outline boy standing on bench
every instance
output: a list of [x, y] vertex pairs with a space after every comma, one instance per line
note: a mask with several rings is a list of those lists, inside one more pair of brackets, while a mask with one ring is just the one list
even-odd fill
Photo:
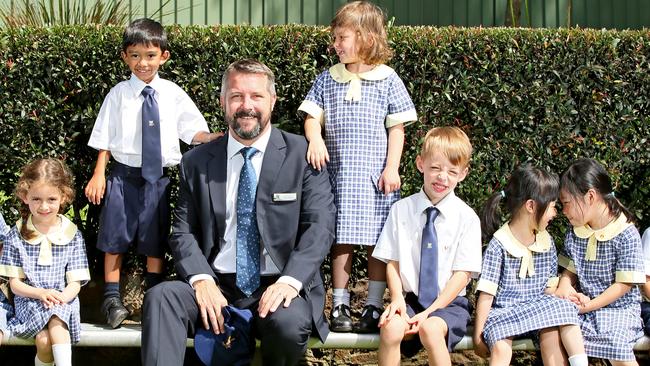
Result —
[[[128, 311], [121, 302], [119, 286], [120, 272], [123, 256], [131, 245], [137, 245], [137, 252], [146, 256], [145, 286], [147, 290], [163, 280], [163, 258], [170, 230], [169, 197], [169, 179], [166, 174], [166, 168], [179, 164], [181, 157], [179, 139], [189, 144], [207, 143], [220, 135], [210, 133], [205, 119], [189, 97], [179, 86], [158, 76], [158, 68], [171, 57], [167, 47], [167, 36], [161, 24], [153, 20], [144, 18], [133, 21], [124, 31], [121, 56], [132, 73], [130, 79], [116, 84], [105, 98], [94, 126], [88, 145], [100, 151], [93, 176], [85, 188], [85, 193], [90, 202], [97, 204], [106, 196], [100, 219], [97, 247], [105, 253], [104, 262], [105, 287], [102, 311], [111, 327], [117, 328], [128, 315]], [[105, 179], [105, 170], [111, 156], [115, 159], [111, 164], [111, 174]]]

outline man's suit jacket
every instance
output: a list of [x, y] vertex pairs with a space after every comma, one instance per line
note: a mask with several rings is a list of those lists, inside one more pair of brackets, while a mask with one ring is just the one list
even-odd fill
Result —
[[[306, 160], [307, 141], [303, 137], [272, 128], [270, 139], [264, 154], [258, 185], [256, 200], [257, 220], [261, 242], [282, 274], [293, 277], [302, 283], [301, 295], [311, 303], [314, 323], [320, 339], [324, 340], [329, 332], [323, 313], [325, 293], [319, 267], [328, 253], [334, 238], [336, 210], [328, 174], [325, 169], [319, 172], [311, 168]], [[215, 274], [211, 266], [224, 240], [226, 208], [227, 150], [228, 134], [222, 138], [194, 148], [184, 155], [180, 167], [180, 186], [170, 243], [179, 276], [185, 280], [196, 274]], [[275, 193], [295, 193], [296, 201], [273, 200]]]

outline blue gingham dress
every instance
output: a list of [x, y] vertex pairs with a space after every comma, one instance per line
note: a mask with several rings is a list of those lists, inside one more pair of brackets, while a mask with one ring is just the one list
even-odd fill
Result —
[[325, 132], [324, 139], [330, 158], [328, 167], [337, 210], [336, 244], [375, 245], [377, 241], [392, 204], [400, 198], [399, 190], [386, 196], [378, 189], [377, 185], [385, 166], [387, 154], [387, 133], [385, 122], [387, 115], [415, 110], [414, 105], [402, 81], [394, 71], [384, 80], [361, 80], [362, 97], [360, 101], [345, 101], [349, 83], [335, 82], [328, 69], [318, 76], [305, 99], [314, 103], [324, 110], [325, 118], [324, 128]]
[[558, 260], [554, 243], [551, 238], [550, 250], [543, 252], [537, 252], [531, 251], [534, 265], [534, 274], [529, 274], [523, 278], [518, 277], [522, 260], [511, 255], [497, 238], [492, 238], [484, 254], [479, 286], [479, 290], [484, 280], [498, 285], [493, 304], [488, 316], [483, 332], [483, 337], [490, 350], [497, 341], [513, 337], [526, 335], [536, 337], [537, 331], [546, 328], [579, 323], [577, 306], [567, 300], [554, 297], [544, 293], [550, 278], [557, 277]]
[[[5, 294], [8, 294], [10, 290], [7, 282], [2, 282], [0, 285], [0, 331], [2, 331], [4, 335], [5, 339], [9, 336], [10, 331], [7, 327], [7, 323], [9, 318], [13, 317], [13, 307], [10, 301]], [[4, 242], [4, 238], [8, 233], [10, 229], [6, 224], [4, 218], [0, 212], [0, 250]]]
[[[572, 261], [579, 284], [578, 290], [593, 299], [599, 295], [616, 281], [616, 272], [637, 272], [644, 274], [644, 267], [640, 236], [635, 226], [630, 226], [610, 240], [597, 243], [597, 256], [595, 261], [587, 261], [585, 257], [588, 239], [584, 239], [577, 236], [572, 229], [568, 230], [565, 241], [564, 256]], [[641, 299], [640, 292], [637, 286], [633, 286], [631, 290], [615, 301], [607, 306], [591, 312], [580, 315], [580, 323], [587, 355], [591, 357], [623, 361], [631, 361], [635, 359], [633, 348], [634, 344], [643, 334], [642, 321], [640, 317], [640, 305]], [[568, 267], [565, 263], [561, 261], [561, 266]]]
[[[37, 264], [40, 246], [27, 243], [21, 236], [18, 227], [14, 226], [7, 236], [0, 261], [0, 274], [5, 277], [11, 277], [3, 268], [14, 267], [21, 268], [25, 275], [24, 283], [39, 288], [55, 289], [62, 291], [66, 286], [66, 276], [73, 272], [81, 272], [88, 271], [88, 265], [84, 241], [80, 232], [76, 231], [71, 241], [65, 245], [52, 245], [52, 264], [45, 266]], [[80, 340], [80, 313], [78, 296], [70, 303], [54, 306], [48, 310], [40, 300], [14, 295], [15, 316], [9, 320], [9, 327], [13, 335], [23, 338], [32, 338], [38, 333], [45, 328], [52, 317], [56, 316], [66, 323], [68, 327], [72, 344]], [[81, 284], [85, 284], [88, 280], [83, 280]]]

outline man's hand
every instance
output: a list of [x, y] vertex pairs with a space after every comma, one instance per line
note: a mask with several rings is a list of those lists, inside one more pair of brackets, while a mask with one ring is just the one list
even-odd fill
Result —
[[214, 281], [210, 280], [199, 280], [193, 283], [198, 306], [199, 306], [200, 314], [204, 326], [207, 330], [212, 329], [215, 334], [219, 334], [224, 332], [224, 321], [221, 309], [229, 304]]
[[284, 308], [288, 307], [293, 299], [298, 296], [298, 291], [291, 286], [285, 283], [275, 283], [267, 288], [263, 294], [259, 302], [258, 311], [260, 317], [265, 318], [267, 314], [275, 312], [281, 303], [284, 303]]

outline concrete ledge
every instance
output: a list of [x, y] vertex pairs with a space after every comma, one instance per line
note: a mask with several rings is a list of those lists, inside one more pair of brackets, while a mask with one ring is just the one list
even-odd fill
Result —
[[[115, 330], [107, 326], [87, 323], [82, 323], [81, 340], [76, 346], [85, 347], [141, 347], [141, 325], [125, 325]], [[376, 349], [379, 345], [379, 334], [338, 333], [332, 331], [324, 344], [316, 338], [311, 338], [308, 344], [308, 348], [323, 349]], [[535, 344], [529, 339], [522, 339], [513, 341], [513, 350], [528, 351], [536, 350]], [[24, 346], [34, 344], [33, 339], [24, 339], [14, 337], [2, 341], [3, 345]], [[650, 351], [650, 338], [645, 336], [638, 340], [634, 347], [635, 351]], [[473, 349], [473, 344], [471, 336], [465, 336], [455, 348], [456, 351]], [[193, 347], [193, 339], [187, 339], [187, 347]]]

